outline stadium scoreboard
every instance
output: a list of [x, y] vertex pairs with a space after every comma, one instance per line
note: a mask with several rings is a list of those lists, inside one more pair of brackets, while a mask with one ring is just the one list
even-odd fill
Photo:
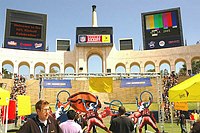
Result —
[[70, 51], [70, 39], [56, 39], [57, 49], [57, 51]]
[[45, 51], [46, 49], [46, 31], [47, 15], [43, 14], [34, 13], [21, 11], [8, 9], [7, 8], [6, 19], [5, 35], [4, 42], [4, 46], [5, 48], [20, 49], [26, 50], [41, 51]]
[[120, 50], [133, 50], [133, 39], [131, 38], [121, 38], [120, 40], [119, 38]]
[[76, 30], [76, 46], [113, 46], [113, 28], [111, 27], [77, 27]]
[[151, 12], [143, 13], [141, 14], [142, 18], [142, 22], [143, 40], [143, 44], [144, 50], [158, 49], [163, 48], [168, 48], [182, 46], [184, 45], [183, 42], [182, 26], [181, 21], [180, 8], [173, 8], [171, 9], [163, 10]]

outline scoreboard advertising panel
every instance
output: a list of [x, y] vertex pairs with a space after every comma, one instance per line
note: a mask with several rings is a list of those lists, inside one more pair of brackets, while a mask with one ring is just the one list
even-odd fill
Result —
[[46, 22], [47, 16], [43, 14], [32, 13], [28, 12], [13, 10], [8, 9], [7, 11], [6, 22], [5, 34], [4, 45], [5, 48], [18, 49], [26, 50], [41, 51], [45, 51], [46, 45]]
[[181, 21], [180, 8], [174, 8], [172, 9], [164, 10], [152, 12], [144, 13], [142, 13], [142, 20], [143, 38], [144, 50], [158, 49], [165, 48], [169, 48], [174, 47], [183, 46], [183, 41], [182, 26]]
[[78, 43], [111, 43], [110, 36], [111, 35], [79, 35], [78, 38], [79, 38]]
[[111, 27], [77, 27], [76, 36], [76, 42], [77, 46], [112, 46], [113, 44], [113, 40], [112, 36], [113, 32]]

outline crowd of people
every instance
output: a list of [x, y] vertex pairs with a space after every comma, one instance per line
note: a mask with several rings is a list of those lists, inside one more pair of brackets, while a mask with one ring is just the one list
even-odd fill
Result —
[[[194, 110], [191, 112], [179, 110], [178, 112], [177, 110], [178, 114], [178, 118], [177, 125], [179, 125], [181, 130], [181, 133], [200, 133], [200, 116], [198, 112], [196, 111], [198, 110]], [[189, 112], [189, 118], [188, 120], [187, 116]], [[190, 128], [187, 128], [188, 127]]]
[[26, 82], [25, 76], [24, 78], [21, 74], [20, 76], [15, 74], [14, 77], [14, 83], [11, 91], [10, 98], [10, 99], [15, 100], [16, 100], [18, 94], [19, 95], [26, 95], [26, 85], [25, 80]]
[[169, 97], [168, 93], [170, 88], [174, 86], [178, 83], [178, 76], [173, 72], [168, 76], [164, 76], [163, 79], [163, 92], [162, 96], [164, 105], [164, 114], [165, 116], [164, 121], [166, 122], [170, 122], [171, 118], [170, 106], [170, 102], [168, 98], [169, 98]]
[[[93, 112], [98, 114], [95, 109], [95, 103], [88, 106], [92, 110], [88, 110], [89, 114], [87, 118], [88, 119], [87, 124], [87, 126], [83, 126], [83, 124], [80, 120], [82, 115], [76, 110], [70, 110], [66, 112], [67, 118], [67, 120], [61, 123], [58, 122], [55, 117], [52, 116], [49, 102], [45, 100], [40, 100], [36, 103], [35, 107], [37, 115], [35, 117], [28, 119], [26, 123], [21, 127], [17, 133], [34, 133], [38, 132], [43, 133], [50, 133], [48, 132], [57, 133], [91, 133], [90, 129], [93, 127], [95, 129], [95, 124], [97, 127], [98, 125], [104, 122], [96, 123], [97, 119], [100, 121], [96, 114], [94, 116], [90, 115], [92, 111]], [[135, 124], [133, 120], [125, 114], [126, 110], [124, 106], [119, 106], [117, 116], [113, 119], [111, 120], [109, 128], [104, 128], [106, 132], [111, 133], [131, 133], [133, 132], [135, 128]], [[200, 120], [199, 113], [198, 115], [195, 111], [191, 113], [191, 119], [194, 119], [194, 121], [191, 125], [191, 129], [190, 133], [200, 133]], [[177, 124], [180, 124], [181, 129], [181, 133], [189, 133], [186, 129], [186, 118], [183, 112], [181, 111], [178, 112], [179, 120]], [[97, 132], [93, 129], [93, 133]]]
[[[181, 133], [188, 133], [186, 126], [186, 119], [188, 119], [190, 123], [187, 124], [190, 124], [190, 133], [200, 133], [200, 118], [198, 113], [197, 110], [195, 110], [192, 112], [185, 112], [181, 110], [174, 110], [174, 116], [176, 120], [177, 118], [177, 125], [179, 125], [181, 130]], [[162, 96], [164, 105], [164, 121], [167, 122], [171, 122], [171, 111], [170, 107], [169, 94], [168, 96], [169, 89], [178, 84], [178, 75], [173, 72], [168, 76], [163, 76], [163, 92]], [[189, 118], [189, 119], [187, 118], [188, 116]]]
[[[40, 100], [36, 103], [35, 107], [37, 115], [35, 117], [28, 119], [26, 123], [21, 127], [20, 128], [17, 133], [50, 133], [48, 132], [55, 133], [83, 133], [84, 131], [81, 126], [77, 121], [79, 117], [78, 113], [74, 110], [71, 110], [67, 111], [67, 114], [68, 120], [62, 123], [57, 122], [56, 119], [51, 116], [50, 111], [50, 105], [48, 101], [44, 100]], [[118, 114], [117, 117], [112, 120], [109, 128], [106, 129], [108, 133], [132, 133], [132, 132], [134, 129], [134, 124], [131, 118], [130, 118], [125, 115], [126, 111], [125, 107], [124, 106], [120, 106], [118, 110]], [[94, 124], [95, 119], [91, 120], [93, 121], [88, 121], [88, 124]], [[94, 118], [97, 116], [90, 116], [89, 120], [90, 119]], [[86, 132], [90, 132], [91, 131], [87, 129]], [[95, 106], [91, 111], [93, 110], [94, 112]], [[88, 112], [90, 112], [89, 109]]]

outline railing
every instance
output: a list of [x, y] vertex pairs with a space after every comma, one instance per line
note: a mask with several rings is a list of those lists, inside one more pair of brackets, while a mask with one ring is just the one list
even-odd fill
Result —
[[146, 72], [144, 73], [50, 73], [46, 74], [46, 73], [40, 75], [40, 78], [62, 78], [60, 79], [65, 78], [83, 78], [98, 77], [111, 77], [119, 79], [125, 78], [142, 77], [159, 77], [160, 75], [160, 73], [152, 72]]

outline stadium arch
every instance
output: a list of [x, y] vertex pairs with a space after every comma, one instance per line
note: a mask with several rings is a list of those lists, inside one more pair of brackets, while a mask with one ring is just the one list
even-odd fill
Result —
[[130, 72], [132, 72], [136, 69], [140, 70], [137, 72], [140, 72], [141, 71], [140, 66], [141, 65], [137, 62], [132, 62], [130, 65]]
[[[168, 73], [170, 73], [171, 72], [170, 63], [168, 60], [162, 60], [160, 61], [159, 66], [160, 69], [159, 69], [161, 71], [161, 67], [162, 65], [165, 65], [166, 67], [169, 67]], [[167, 66], [166, 65], [167, 65]]]
[[197, 57], [193, 57], [191, 60], [191, 63], [194, 61], [200, 60], [200, 56], [195, 56]]
[[13, 73], [14, 63], [10, 60], [6, 60], [2, 62], [2, 69], [4, 65], [10, 65], [12, 67], [12, 71]]
[[[21, 67], [24, 67], [28, 69], [28, 73], [30, 74], [30, 66], [29, 62], [25, 61], [23, 61], [19, 63], [18, 66], [19, 76], [21, 71], [22, 73], [23, 69], [22, 71], [23, 68]], [[33, 70], [32, 68], [31, 70]], [[25, 75], [25, 77], [26, 77], [26, 76]]]
[[49, 74], [51, 70], [51, 69], [55, 68], [57, 71], [57, 73], [60, 73], [60, 65], [57, 63], [53, 63], [50, 65], [50, 69]]
[[34, 68], [34, 76], [38, 78], [39, 77], [39, 73], [36, 72], [37, 69], [39, 69], [41, 73], [41, 70], [44, 70], [45, 73], [45, 67], [44, 63], [40, 62], [36, 62], [38, 63], [35, 63]]
[[123, 63], [118, 63], [117, 65], [116, 63], [115, 72], [117, 71], [117, 68], [122, 67], [125, 71], [126, 72], [127, 72], [126, 67], [127, 66]]
[[105, 62], [103, 62], [104, 58], [103, 53], [103, 51], [101, 51], [98, 49], [91, 49], [91, 51], [90, 49], [86, 55], [87, 59], [87, 67], [86, 68], [88, 73], [89, 69], [89, 60], [92, 56], [96, 56], [95, 55], [99, 57], [101, 61], [102, 68], [101, 72], [104, 73], [105, 73], [104, 69], [105, 71]]
[[21, 62], [27, 62], [30, 69], [30, 74], [34, 74], [34, 66], [39, 62], [44, 63], [45, 69], [45, 73], [49, 73], [51, 65], [55, 63], [60, 68], [60, 73], [64, 73], [66, 64], [71, 64], [74, 68], [75, 73], [87, 73], [87, 69], [79, 70], [80, 67], [87, 68], [87, 60], [89, 55], [94, 54], [100, 55], [102, 59], [103, 69], [102, 73], [106, 73], [106, 69], [110, 69], [112, 74], [115, 72], [117, 64], [120, 62], [124, 64], [126, 72], [130, 72], [132, 62], [137, 62], [140, 68], [140, 72], [144, 72], [144, 67], [147, 62], [151, 61], [155, 66], [155, 72], [160, 72], [160, 65], [165, 59], [170, 65], [171, 71], [175, 71], [177, 61], [185, 61], [187, 68], [187, 70], [191, 70], [191, 65], [193, 60], [199, 59], [200, 55], [200, 45], [191, 45], [189, 46], [184, 46], [171, 48], [152, 50], [148, 50], [138, 51], [128, 50], [118, 51], [113, 47], [109, 46], [103, 47], [75, 47], [73, 51], [45, 52], [31, 51], [0, 48], [0, 70], [2, 74], [2, 69], [3, 65], [7, 64], [11, 64], [14, 68], [13, 72], [16, 74], [20, 74], [18, 69]]
[[75, 69], [74, 65], [69, 63], [70, 64], [65, 64], [64, 69], [66, 74], [66, 69], [71, 68], [72, 68], [74, 73], [75, 73]]
[[[144, 65], [145, 71], [146, 73], [147, 66], [151, 65], [155, 68], [154, 69], [156, 69], [156, 66], [154, 62], [152, 61], [147, 61], [147, 63], [146, 61]], [[156, 71], [157, 70], [155, 70], [155, 71]]]

